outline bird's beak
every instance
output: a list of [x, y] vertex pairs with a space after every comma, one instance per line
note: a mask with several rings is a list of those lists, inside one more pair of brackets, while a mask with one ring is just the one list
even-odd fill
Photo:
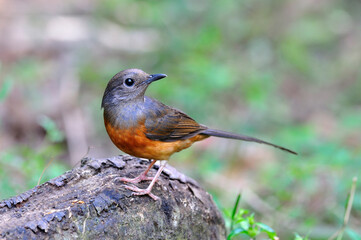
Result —
[[151, 75], [150, 75], [148, 79], [146, 81], [147, 84], [149, 84], [153, 82], [161, 79], [167, 77], [167, 75], [165, 74], [153, 74]]

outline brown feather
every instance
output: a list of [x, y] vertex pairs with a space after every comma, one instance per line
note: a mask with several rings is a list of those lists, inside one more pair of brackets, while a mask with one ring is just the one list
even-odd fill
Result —
[[146, 135], [149, 139], [170, 142], [174, 141], [187, 139], [193, 137], [208, 128], [199, 124], [189, 116], [182, 112], [164, 105], [165, 106], [162, 110], [162, 114], [156, 118], [147, 118], [145, 122], [146, 131]]

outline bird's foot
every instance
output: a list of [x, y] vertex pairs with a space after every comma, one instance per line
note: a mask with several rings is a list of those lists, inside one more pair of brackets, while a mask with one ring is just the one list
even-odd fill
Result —
[[154, 177], [148, 177], [143, 174], [142, 174], [137, 177], [133, 178], [121, 177], [117, 177], [116, 180], [129, 183], [138, 183], [142, 181], [152, 181]]
[[125, 186], [125, 188], [133, 191], [132, 195], [147, 195], [152, 198], [152, 199], [156, 201], [160, 199], [159, 197], [151, 193], [151, 188], [148, 187], [147, 189], [141, 189], [137, 187], [133, 186]]

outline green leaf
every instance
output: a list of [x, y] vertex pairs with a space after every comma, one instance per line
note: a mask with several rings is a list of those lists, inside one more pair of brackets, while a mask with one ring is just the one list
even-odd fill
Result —
[[233, 228], [234, 220], [237, 210], [241, 196], [241, 194], [238, 194], [236, 201], [236, 202], [232, 211], [231, 220], [231, 228], [230, 228], [232, 232]]
[[248, 231], [249, 230], [251, 225], [250, 224], [247, 220], [240, 222], [240, 226], [244, 229]]
[[255, 224], [254, 213], [251, 213], [251, 215], [247, 217], [247, 221], [248, 221], [250, 225], [254, 225]]
[[361, 240], [361, 235], [351, 229], [347, 228], [346, 231], [347, 235], [351, 238], [349, 239], [356, 240]]
[[247, 231], [245, 229], [241, 228], [237, 228], [233, 230], [232, 230], [229, 235], [228, 234], [227, 240], [229, 240], [233, 237], [239, 235], [243, 233], [247, 233]]
[[258, 226], [261, 230], [262, 231], [268, 233], [275, 233], [275, 232], [272, 228], [267, 225], [263, 223], [258, 222], [257, 224], [256, 222], [256, 226]]

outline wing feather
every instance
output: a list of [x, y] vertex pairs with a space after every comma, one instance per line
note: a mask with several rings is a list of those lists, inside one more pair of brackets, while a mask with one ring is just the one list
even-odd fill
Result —
[[[153, 99], [149, 98], [152, 102], [153, 108], [148, 108], [150, 110], [147, 115], [145, 122], [146, 131], [146, 135], [149, 139], [163, 141], [168, 142], [186, 139], [190, 138], [194, 136], [208, 128], [199, 124], [193, 119], [184, 113], [178, 110], [165, 105]], [[152, 111], [151, 109], [157, 109]]]

